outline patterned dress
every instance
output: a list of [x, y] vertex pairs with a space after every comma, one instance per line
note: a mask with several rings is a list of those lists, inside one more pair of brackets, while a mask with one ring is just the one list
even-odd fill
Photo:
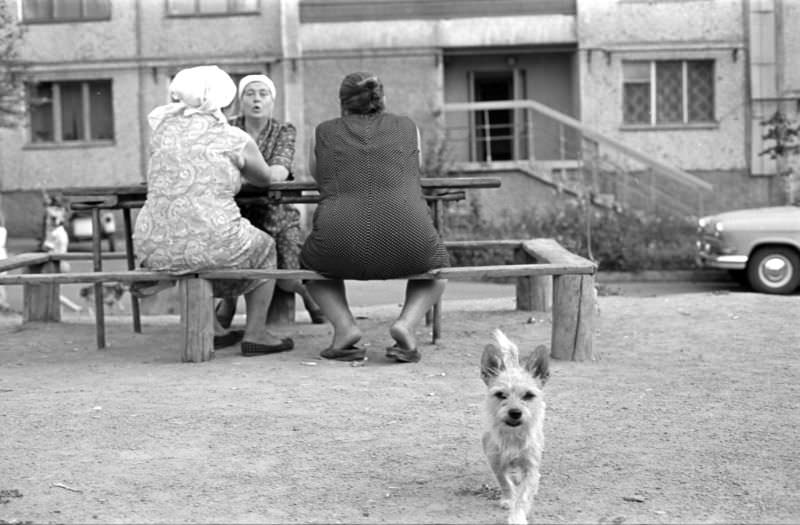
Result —
[[[243, 165], [242, 150], [250, 138], [246, 133], [207, 114], [194, 113], [188, 116], [179, 114], [168, 117], [153, 131], [147, 179], [148, 188], [146, 201], [137, 217], [133, 238], [136, 252], [142, 268], [178, 274], [210, 269], [231, 268], [260, 268], [271, 269], [275, 267], [274, 240], [242, 217], [234, 198], [241, 186], [241, 175], [238, 167]], [[213, 282], [215, 296], [238, 296], [251, 290], [264, 280], [243, 281], [230, 280]]]
[[[266, 197], [262, 197], [240, 206], [243, 217], [247, 218], [251, 223], [274, 238], [276, 244], [278, 268], [293, 269], [299, 268], [299, 255], [302, 239], [299, 210], [293, 205], [273, 201]], [[292, 165], [295, 152], [296, 136], [296, 128], [290, 123], [283, 124], [271, 118], [255, 140], [264, 159], [270, 166], [277, 165], [285, 167], [289, 172], [288, 180], [292, 179]], [[242, 115], [229, 120], [232, 125], [245, 131], [245, 120]]]
[[420, 185], [419, 153], [416, 127], [410, 119], [386, 113], [373, 115], [349, 115], [322, 123], [316, 129], [316, 176], [321, 197], [313, 218], [313, 229], [302, 248], [300, 265], [328, 276], [343, 279], [385, 279], [402, 277], [449, 265], [447, 251], [436, 230]]

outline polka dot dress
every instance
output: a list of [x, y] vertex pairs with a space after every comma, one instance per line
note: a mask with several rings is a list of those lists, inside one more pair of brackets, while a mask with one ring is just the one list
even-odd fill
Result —
[[302, 249], [301, 264], [326, 276], [344, 279], [385, 279], [403, 277], [449, 265], [449, 257], [436, 229], [421, 190], [416, 125], [408, 118], [385, 113], [374, 115], [350, 115], [321, 123], [316, 130], [317, 179], [321, 197], [313, 218], [313, 228]]

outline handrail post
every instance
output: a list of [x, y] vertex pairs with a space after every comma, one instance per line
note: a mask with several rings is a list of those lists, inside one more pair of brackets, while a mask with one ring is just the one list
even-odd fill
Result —
[[491, 139], [491, 129], [489, 117], [489, 110], [484, 110], [484, 137], [486, 158], [486, 162], [492, 162]]
[[528, 138], [527, 144], [528, 150], [528, 160], [533, 161], [535, 160], [534, 137], [533, 110], [527, 107], [526, 112], [526, 122]]

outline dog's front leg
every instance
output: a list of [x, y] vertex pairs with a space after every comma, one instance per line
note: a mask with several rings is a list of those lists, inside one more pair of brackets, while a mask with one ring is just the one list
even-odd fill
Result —
[[538, 488], [540, 476], [538, 471], [526, 471], [518, 483], [513, 489], [514, 494], [508, 519], [508, 524], [526, 525], [528, 515], [531, 509], [534, 497], [538, 491]]

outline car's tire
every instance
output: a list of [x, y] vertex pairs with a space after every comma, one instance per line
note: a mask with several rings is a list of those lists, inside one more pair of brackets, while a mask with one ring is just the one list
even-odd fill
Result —
[[775, 294], [790, 294], [800, 285], [800, 255], [795, 250], [785, 247], [775, 246], [761, 248], [755, 251], [750, 258], [747, 268], [747, 277], [750, 285], [756, 292]]

